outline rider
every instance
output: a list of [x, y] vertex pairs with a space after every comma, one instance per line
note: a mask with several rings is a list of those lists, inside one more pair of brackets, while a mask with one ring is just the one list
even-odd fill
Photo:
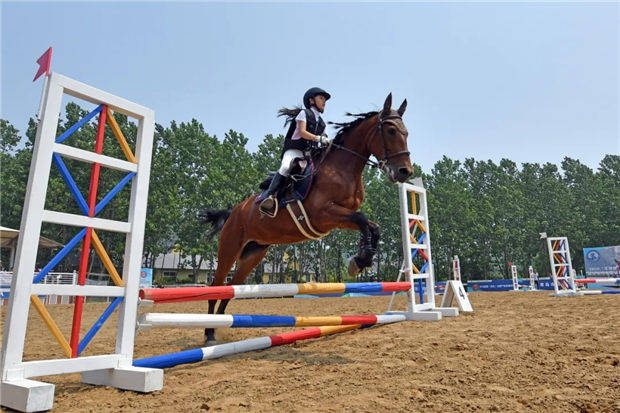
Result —
[[276, 194], [289, 176], [293, 161], [297, 158], [304, 158], [305, 154], [318, 145], [328, 145], [333, 139], [328, 137], [325, 131], [325, 124], [320, 114], [324, 112], [326, 101], [332, 96], [324, 90], [316, 86], [306, 91], [303, 97], [303, 102], [306, 109], [297, 108], [293, 109], [281, 109], [278, 114], [288, 116], [291, 121], [294, 117], [295, 123], [291, 122], [284, 144], [281, 165], [274, 177], [267, 191], [268, 197], [262, 201], [259, 208], [261, 212], [273, 218], [278, 213], [278, 203]]

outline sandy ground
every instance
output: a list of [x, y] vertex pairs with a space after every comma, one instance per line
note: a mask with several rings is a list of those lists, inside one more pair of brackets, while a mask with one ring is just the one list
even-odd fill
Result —
[[[563, 412], [620, 411], [620, 295], [550, 298], [546, 292], [470, 293], [475, 313], [433, 322], [408, 322], [345, 333], [221, 359], [166, 369], [164, 390], [149, 395], [81, 384], [79, 374], [47, 377], [42, 380], [56, 384], [55, 412], [81, 411], [346, 411], [559, 411]], [[276, 299], [231, 301], [228, 313], [256, 313], [290, 315], [334, 315], [383, 313], [387, 307], [388, 297], [370, 298]], [[136, 358], [193, 348], [202, 346], [202, 330], [158, 329], [139, 333], [135, 348]], [[37, 314], [31, 311], [24, 360], [61, 357], [58, 347]], [[116, 320], [113, 316], [91, 343], [85, 355], [104, 354], [113, 351]], [[227, 329], [218, 332], [218, 340], [225, 342], [288, 331], [275, 329]], [[157, 305], [151, 312], [204, 312], [206, 302]], [[72, 306], [48, 307], [68, 338], [72, 313]], [[105, 304], [91, 302], [85, 306], [85, 331], [105, 308]]]

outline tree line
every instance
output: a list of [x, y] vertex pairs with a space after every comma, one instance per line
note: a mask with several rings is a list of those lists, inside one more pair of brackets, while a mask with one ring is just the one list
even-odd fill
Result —
[[[463, 279], [470, 280], [509, 278], [508, 262], [518, 265], [520, 276], [530, 264], [543, 276], [550, 271], [546, 249], [539, 237], [540, 232], [569, 238], [574, 267], [580, 272], [584, 264], [582, 247], [620, 245], [620, 156], [612, 154], [603, 157], [596, 172], [576, 159], [565, 158], [560, 165], [531, 163], [519, 164], [504, 158], [498, 163], [470, 158], [460, 161], [443, 156], [427, 175], [414, 163], [414, 176], [421, 176], [427, 189], [433, 260], [437, 279], [441, 280], [451, 276], [451, 256], [460, 256]], [[181, 251], [184, 260], [197, 272], [203, 261], [215, 262], [217, 254], [217, 240], [207, 240], [208, 228], [200, 224], [197, 215], [205, 208], [227, 208], [258, 192], [258, 185], [270, 170], [278, 169], [283, 138], [282, 134], [265, 136], [255, 153], [247, 150], [248, 137], [231, 129], [220, 139], [206, 132], [202, 124], [194, 119], [188, 122], [172, 122], [167, 127], [156, 123], [143, 256], [145, 267], [153, 266], [155, 256], [172, 251]], [[271, 263], [270, 282], [302, 282], [309, 273], [318, 281], [350, 281], [346, 273], [348, 259], [356, 253], [359, 236], [355, 231], [335, 230], [321, 240], [270, 248], [268, 255], [250, 278], [250, 282], [262, 282], [265, 262]], [[368, 167], [364, 172], [366, 197], [360, 210], [381, 226], [382, 235], [373, 267], [361, 275], [366, 280], [394, 280], [398, 275], [402, 259], [401, 236], [397, 187], [387, 182], [381, 172]], [[19, 229], [37, 123], [32, 117], [23, 133], [1, 118], [0, 221], [2, 226]], [[46, 209], [80, 213], [61, 176], [53, 166], [49, 180]], [[129, 185], [98, 216], [116, 220], [127, 220]], [[74, 133], [65, 144], [93, 151], [97, 124], [90, 122]], [[100, 236], [117, 268], [121, 268], [125, 236], [103, 232]], [[89, 191], [90, 165], [67, 159], [65, 163], [84, 195]], [[78, 229], [45, 223], [40, 234], [65, 244], [77, 233]], [[89, 112], [71, 101], [65, 108], [65, 119], [59, 122], [59, 135]], [[99, 190], [99, 200], [123, 178], [123, 173], [102, 168]], [[114, 115], [130, 146], [134, 147], [137, 125], [123, 115]], [[103, 154], [123, 159], [123, 154], [107, 126]], [[59, 265], [58, 269], [74, 270], [79, 259], [79, 247]], [[38, 259], [43, 265], [52, 252], [42, 250]], [[101, 263], [93, 258], [91, 268], [96, 269]], [[8, 262], [5, 251], [1, 262]]]

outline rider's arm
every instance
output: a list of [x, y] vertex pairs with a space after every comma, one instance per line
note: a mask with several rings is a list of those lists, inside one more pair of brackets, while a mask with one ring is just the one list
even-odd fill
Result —
[[297, 121], [297, 123], [299, 131], [301, 137], [308, 140], [316, 142], [320, 140], [320, 136], [312, 134], [306, 130], [306, 122], [304, 121]]

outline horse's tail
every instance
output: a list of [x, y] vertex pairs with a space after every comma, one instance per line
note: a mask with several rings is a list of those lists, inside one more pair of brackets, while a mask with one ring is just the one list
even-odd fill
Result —
[[233, 209], [215, 210], [205, 209], [207, 210], [202, 211], [198, 216], [202, 224], [210, 223], [213, 227], [207, 236], [210, 241], [215, 235], [221, 231], [225, 223], [231, 214], [232, 210]]

